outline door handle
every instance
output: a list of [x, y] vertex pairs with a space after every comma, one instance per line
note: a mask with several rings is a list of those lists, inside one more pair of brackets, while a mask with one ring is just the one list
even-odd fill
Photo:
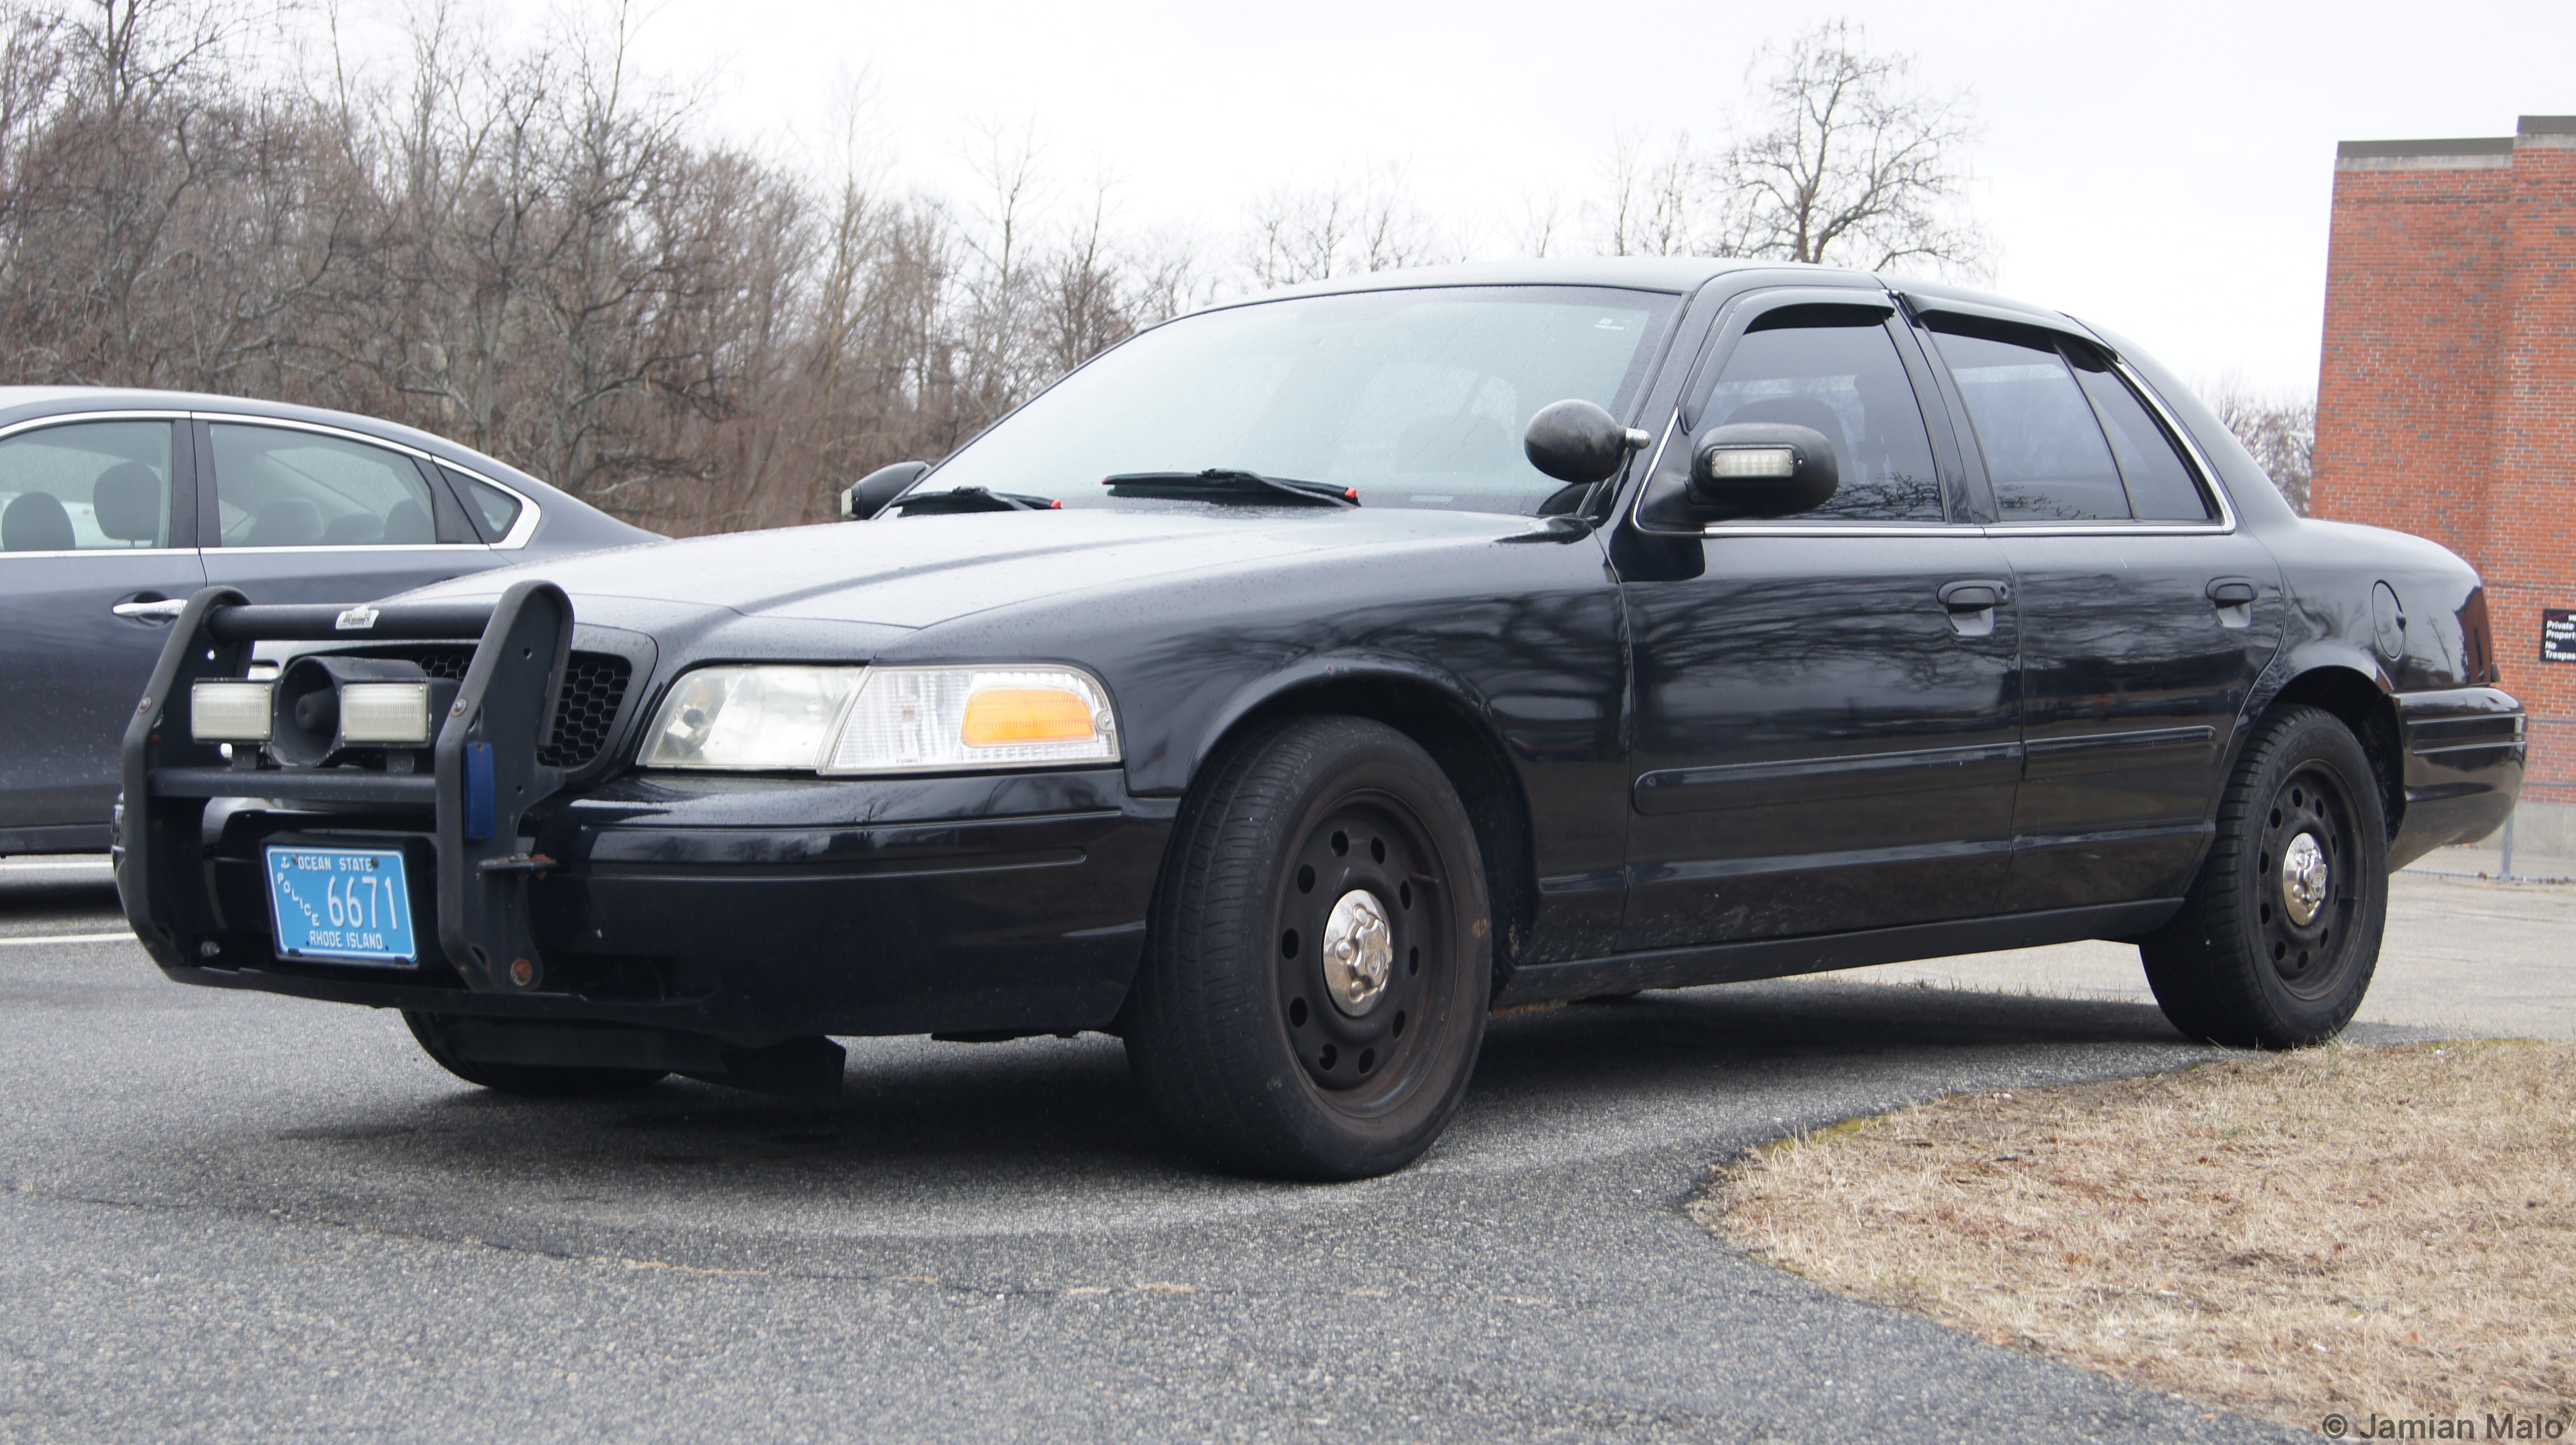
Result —
[[2240, 578], [2220, 578], [2210, 582], [2205, 592], [2213, 605], [2220, 607], [2246, 606], [2256, 602], [2259, 590], [2252, 581]]
[[1938, 596], [1942, 604], [1953, 613], [1973, 612], [1990, 610], [2009, 599], [2010, 589], [2008, 584], [1998, 580], [1974, 579], [1951, 582], [1939, 589]]
[[129, 601], [113, 605], [110, 610], [118, 618], [154, 623], [168, 623], [180, 616], [188, 604], [185, 599], [154, 599]]

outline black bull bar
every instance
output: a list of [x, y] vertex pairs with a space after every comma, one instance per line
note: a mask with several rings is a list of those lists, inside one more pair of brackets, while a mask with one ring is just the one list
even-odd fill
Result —
[[[538, 746], [549, 736], [575, 629], [572, 604], [560, 586], [532, 579], [514, 583], [492, 602], [395, 602], [377, 606], [253, 605], [237, 590], [217, 585], [195, 592], [178, 618], [124, 736], [117, 881], [127, 916], [147, 951], [167, 970], [221, 960], [229, 931], [214, 911], [203, 834], [205, 809], [214, 798], [244, 798], [350, 805], [427, 820], [435, 849], [436, 947], [472, 991], [522, 995], [538, 983], [543, 968], [527, 929], [524, 893], [529, 878], [547, 863], [519, 852], [519, 824], [525, 813], [561, 787], [566, 771], [539, 763]], [[196, 741], [185, 701], [198, 680], [242, 680], [256, 642], [468, 641], [476, 645], [449, 709], [436, 721], [429, 774], [408, 774], [343, 767], [266, 767], [256, 745], [236, 746], [229, 762], [214, 743]]]

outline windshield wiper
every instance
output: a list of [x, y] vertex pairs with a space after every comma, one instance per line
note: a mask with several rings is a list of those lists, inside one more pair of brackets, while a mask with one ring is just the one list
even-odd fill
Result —
[[1243, 469], [1213, 468], [1195, 472], [1143, 472], [1111, 475], [1102, 480], [1113, 496], [1218, 500], [1231, 499], [1270, 505], [1283, 498], [1306, 504], [1358, 507], [1357, 490], [1322, 483], [1274, 477]]
[[900, 517], [1003, 511], [1061, 509], [1061, 500], [996, 492], [980, 487], [962, 487], [943, 491], [907, 494], [889, 505], [888, 509]]

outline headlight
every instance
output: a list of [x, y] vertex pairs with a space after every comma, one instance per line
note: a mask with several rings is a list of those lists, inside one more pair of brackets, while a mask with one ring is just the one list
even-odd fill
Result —
[[971, 769], [1071, 762], [1114, 762], [1120, 758], [1114, 718], [1104, 690], [1088, 675], [1070, 668], [887, 668], [871, 669], [821, 771], [838, 774]]
[[666, 699], [646, 739], [639, 762], [647, 767], [749, 770], [812, 769], [820, 765], [827, 745], [863, 670], [845, 667], [722, 666], [702, 668], [682, 675]]
[[717, 666], [684, 673], [654, 719], [638, 761], [645, 767], [753, 770], [814, 770], [828, 774], [946, 771], [1119, 760], [1115, 723], [1104, 689], [1087, 674], [1068, 668], [855, 668], [776, 666]]

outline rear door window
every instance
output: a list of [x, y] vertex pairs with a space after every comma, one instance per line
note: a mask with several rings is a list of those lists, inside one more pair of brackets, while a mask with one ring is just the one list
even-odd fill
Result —
[[2142, 400], [2100, 354], [2089, 347], [2066, 341], [2062, 346], [2078, 380], [2101, 420], [2126, 485], [2134, 515], [2141, 520], [2205, 522], [2215, 516], [2207, 497], [2171, 438]]
[[428, 480], [407, 454], [330, 435], [255, 425], [215, 423], [210, 428], [221, 522], [221, 544], [227, 548], [417, 545], [437, 542], [434, 506]]
[[172, 425], [166, 421], [105, 421], [68, 424], [22, 432], [0, 441], [0, 551], [37, 552], [146, 549], [171, 547], [171, 503]]
[[2128, 520], [2132, 515], [2128, 495], [2099, 421], [2068, 364], [2047, 334], [2034, 329], [1981, 325], [1936, 315], [1929, 322], [1963, 397], [1993, 485], [2001, 522]]

